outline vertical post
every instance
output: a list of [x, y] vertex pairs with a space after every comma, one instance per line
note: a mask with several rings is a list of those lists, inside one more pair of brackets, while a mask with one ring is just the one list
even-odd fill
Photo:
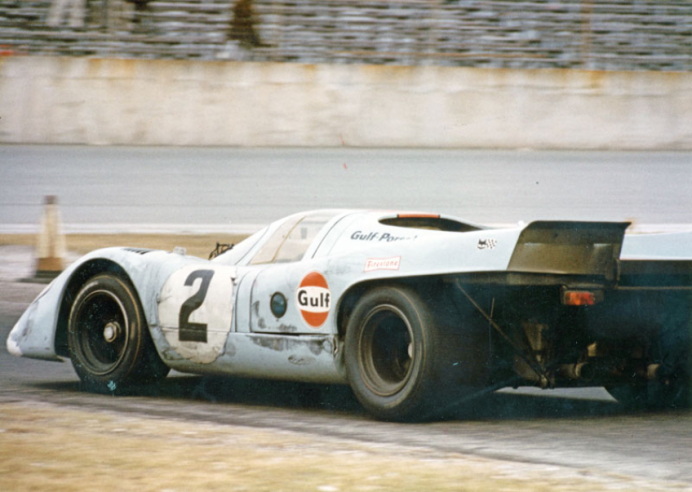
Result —
[[48, 279], [53, 278], [59, 274], [64, 268], [64, 261], [66, 249], [65, 240], [62, 230], [61, 221], [57, 203], [57, 196], [45, 196], [43, 215], [41, 221], [39, 234], [37, 238], [36, 251], [36, 255], [37, 259], [35, 277]]
[[581, 30], [580, 57], [580, 64], [583, 69], [590, 69], [590, 62], [592, 46], [591, 44], [592, 40], [592, 30], [593, 8], [593, 0], [582, 0]]

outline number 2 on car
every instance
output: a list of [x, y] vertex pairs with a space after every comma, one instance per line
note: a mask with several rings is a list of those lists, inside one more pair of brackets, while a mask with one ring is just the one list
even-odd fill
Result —
[[167, 341], [182, 357], [193, 361], [203, 363], [212, 363], [223, 351], [227, 337], [231, 329], [233, 310], [233, 279], [235, 275], [235, 269], [227, 266], [208, 266], [189, 265], [173, 273], [165, 283], [161, 292], [158, 310], [160, 324]]

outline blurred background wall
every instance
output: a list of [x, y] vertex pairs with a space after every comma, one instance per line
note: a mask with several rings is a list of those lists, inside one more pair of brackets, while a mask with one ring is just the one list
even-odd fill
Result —
[[484, 147], [521, 148], [691, 149], [692, 137], [692, 3], [667, 0], [406, 0], [390, 1], [378, 0], [82, 0], [80, 15], [56, 11], [50, 0], [0, 0], [0, 142], [13, 143], [62, 143], [163, 145]]
[[150, 145], [312, 146], [457, 147], [619, 149], [692, 149], [692, 74], [657, 72], [596, 72], [572, 70], [475, 69], [426, 66], [408, 67], [361, 65], [306, 64], [74, 58], [64, 57], [13, 57], [0, 60], [0, 138], [3, 142]]

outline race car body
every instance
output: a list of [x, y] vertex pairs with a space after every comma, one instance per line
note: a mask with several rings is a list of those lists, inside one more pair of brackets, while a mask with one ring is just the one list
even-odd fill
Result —
[[690, 383], [690, 287], [692, 283], [692, 234], [625, 235], [626, 223], [540, 221], [508, 228], [489, 228], [441, 215], [361, 211], [322, 210], [293, 215], [273, 223], [210, 261], [175, 252], [128, 248], [109, 248], [92, 252], [70, 266], [32, 303], [11, 332], [6, 345], [13, 355], [53, 360], [69, 357], [82, 381], [92, 390], [114, 392], [130, 385], [153, 382], [172, 369], [187, 372], [350, 384], [361, 403], [378, 418], [401, 420], [425, 419], [481, 390], [530, 384], [543, 387], [605, 385], [618, 399], [629, 404], [679, 406], [687, 403]]

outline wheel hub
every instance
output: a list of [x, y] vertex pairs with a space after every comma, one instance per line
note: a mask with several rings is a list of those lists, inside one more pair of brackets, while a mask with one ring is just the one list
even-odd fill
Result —
[[365, 319], [361, 341], [360, 363], [363, 373], [364, 382], [372, 392], [380, 396], [388, 397], [394, 395], [406, 385], [409, 379], [415, 359], [415, 349], [411, 327], [405, 315], [396, 306], [382, 305], [373, 309]]
[[120, 337], [122, 333], [122, 329], [119, 323], [115, 322], [110, 322], [105, 325], [103, 332], [103, 336], [106, 342], [111, 343], [115, 341]]

